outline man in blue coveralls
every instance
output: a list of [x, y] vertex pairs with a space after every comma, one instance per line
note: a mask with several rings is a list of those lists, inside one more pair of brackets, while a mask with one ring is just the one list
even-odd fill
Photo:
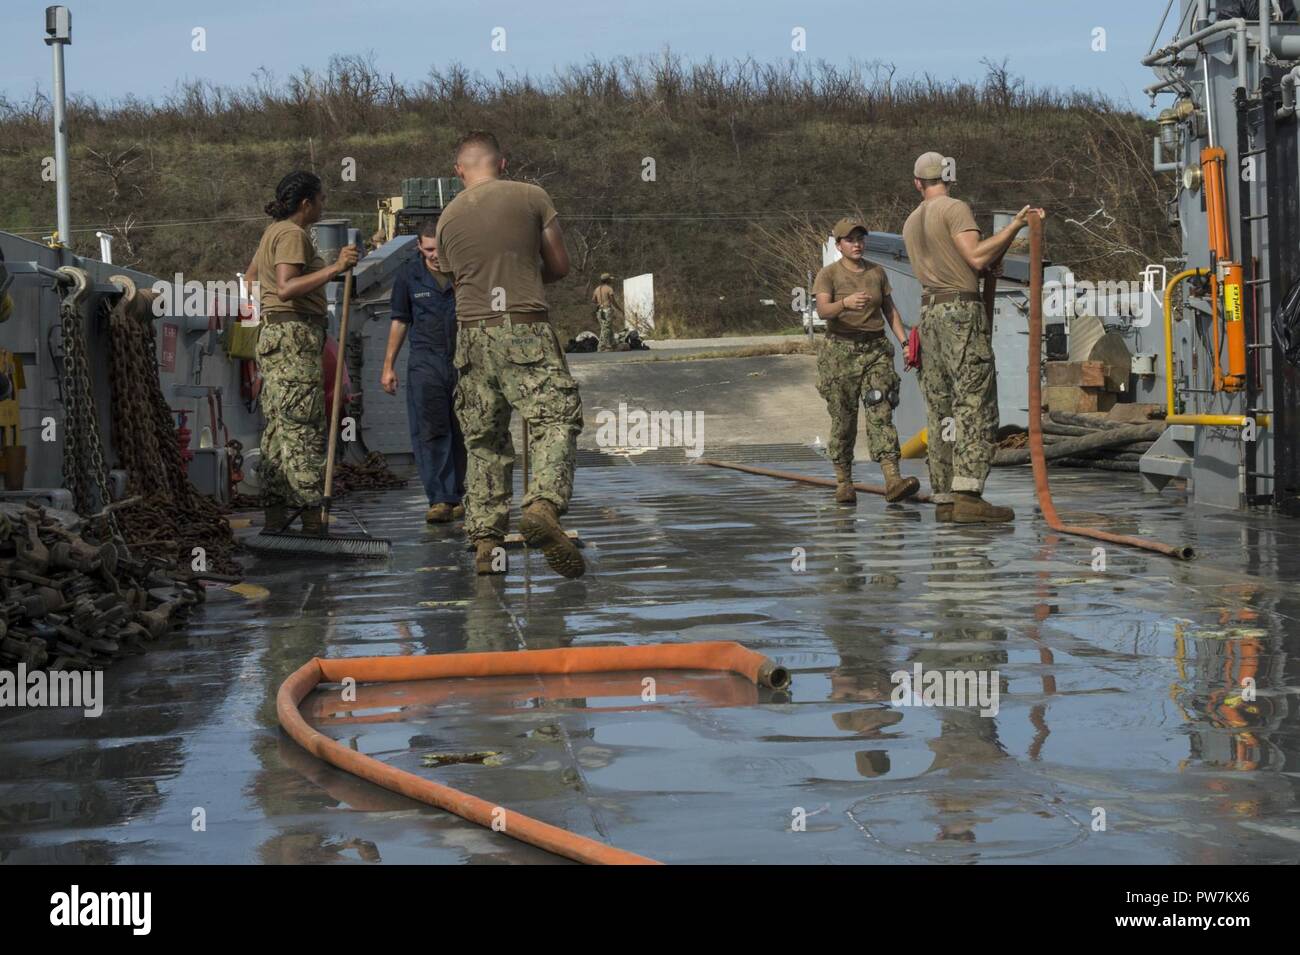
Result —
[[407, 412], [413, 453], [429, 504], [427, 523], [446, 523], [463, 517], [462, 501], [466, 468], [466, 452], [463, 437], [452, 407], [457, 377], [454, 364], [457, 324], [452, 276], [440, 270], [435, 220], [422, 225], [417, 236], [418, 258], [397, 271], [390, 301], [391, 326], [380, 384], [389, 395], [395, 395], [399, 384], [394, 365], [409, 331], [411, 341], [407, 369]]

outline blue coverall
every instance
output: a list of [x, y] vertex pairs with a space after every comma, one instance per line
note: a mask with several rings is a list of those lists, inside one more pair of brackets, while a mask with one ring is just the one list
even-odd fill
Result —
[[419, 256], [397, 272], [390, 300], [391, 319], [407, 323], [409, 346], [406, 379], [407, 407], [412, 449], [429, 504], [459, 504], [463, 498], [466, 467], [466, 452], [463, 437], [452, 408], [457, 374], [453, 363], [457, 329], [454, 288], [449, 275], [431, 273]]

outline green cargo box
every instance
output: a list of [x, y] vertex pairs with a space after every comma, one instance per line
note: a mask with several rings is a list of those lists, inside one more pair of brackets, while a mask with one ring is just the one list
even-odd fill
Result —
[[409, 178], [402, 181], [403, 208], [438, 209], [445, 207], [463, 188], [463, 183], [457, 178], [441, 177], [437, 178]]

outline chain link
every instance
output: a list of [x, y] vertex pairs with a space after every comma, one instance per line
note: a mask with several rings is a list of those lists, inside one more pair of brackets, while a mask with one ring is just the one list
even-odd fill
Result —
[[[63, 396], [65, 413], [62, 469], [65, 485], [72, 494], [75, 508], [80, 515], [87, 516], [97, 512], [110, 503], [108, 472], [103, 456], [99, 429], [95, 414], [84, 329], [80, 306], [81, 296], [74, 292], [64, 296], [61, 305]], [[121, 536], [115, 514], [109, 511], [102, 519], [112, 536]]]
[[197, 492], [185, 473], [172, 412], [161, 388], [156, 357], [156, 336], [152, 320], [143, 321], [128, 314], [123, 303], [108, 311], [111, 345], [110, 379], [113, 397], [113, 441], [120, 464], [128, 473], [128, 496], [140, 496], [143, 500], [120, 511], [127, 541], [135, 548], [166, 556], [188, 567], [196, 546], [206, 551], [208, 570], [235, 574], [241, 569], [232, 556], [236, 546], [230, 526], [217, 503]]

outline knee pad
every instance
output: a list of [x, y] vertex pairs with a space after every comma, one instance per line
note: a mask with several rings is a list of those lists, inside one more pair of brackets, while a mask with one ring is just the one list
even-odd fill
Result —
[[865, 396], [865, 404], [868, 406], [874, 406], [878, 405], [882, 402], [887, 401], [892, 409], [897, 408], [899, 400], [899, 393], [897, 387], [887, 391], [874, 388], [868, 391]]

